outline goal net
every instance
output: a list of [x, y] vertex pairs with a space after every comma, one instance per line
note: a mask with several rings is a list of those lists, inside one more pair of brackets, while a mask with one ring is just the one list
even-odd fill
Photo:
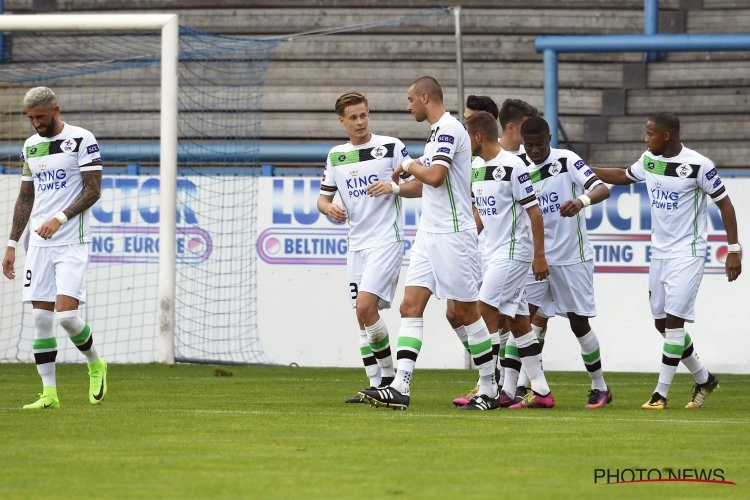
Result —
[[[247, 363], [268, 362], [259, 341], [256, 304], [256, 227], [257, 181], [252, 174], [258, 167], [258, 143], [261, 95], [267, 61], [278, 42], [217, 36], [180, 26], [176, 124], [164, 110], [173, 96], [163, 94], [163, 38], [160, 29], [103, 28], [102, 19], [119, 16], [86, 16], [15, 16], [13, 27], [0, 22], [3, 39], [0, 67], [0, 169], [0, 226], [7, 238], [20, 182], [19, 154], [25, 139], [34, 133], [23, 108], [23, 96], [29, 88], [41, 85], [52, 88], [57, 95], [63, 121], [91, 130], [99, 142], [104, 165], [101, 199], [92, 210], [92, 241], [87, 283], [87, 303], [80, 308], [84, 318], [91, 326], [98, 351], [109, 361], [118, 363], [172, 361]], [[0, 361], [32, 362], [33, 324], [30, 305], [21, 304], [21, 280], [29, 227], [17, 252], [15, 281], [4, 280], [0, 293], [3, 321], [0, 331]], [[164, 163], [164, 134], [176, 129], [176, 179]], [[71, 342], [59, 342], [58, 362], [82, 362], [82, 358]], [[40, 28], [40, 18], [67, 18], [69, 25], [52, 29]], [[19, 26], [19, 18], [28, 18], [28, 24]], [[170, 283], [170, 258], [174, 273]], [[58, 338], [66, 336], [60, 328]]]

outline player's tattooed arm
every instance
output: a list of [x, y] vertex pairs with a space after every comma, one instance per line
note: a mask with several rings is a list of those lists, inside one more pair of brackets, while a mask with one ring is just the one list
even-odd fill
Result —
[[15, 205], [10, 236], [10, 240], [19, 241], [28, 223], [35, 199], [34, 182], [24, 181], [21, 185], [18, 198]]
[[81, 172], [83, 183], [83, 189], [79, 196], [74, 200], [72, 204], [63, 210], [64, 213], [68, 219], [82, 213], [89, 208], [94, 205], [101, 195], [102, 170], [94, 170]]

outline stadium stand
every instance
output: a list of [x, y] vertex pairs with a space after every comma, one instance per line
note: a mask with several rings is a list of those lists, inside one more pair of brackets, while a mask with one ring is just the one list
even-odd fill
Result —
[[[750, 124], [745, 118], [750, 110], [750, 77], [746, 52], [687, 52], [662, 54], [656, 62], [644, 62], [642, 53], [591, 53], [561, 54], [559, 66], [559, 119], [570, 145], [594, 166], [625, 166], [643, 150], [642, 131], [647, 114], [667, 110], [678, 112], [683, 121], [682, 139], [726, 169], [748, 167]], [[262, 141], [273, 143], [308, 143], [331, 144], [342, 141], [342, 131], [331, 108], [338, 94], [357, 89], [369, 96], [374, 130], [414, 143], [423, 142], [424, 128], [405, 113], [407, 86], [418, 76], [431, 73], [443, 83], [447, 107], [454, 111], [463, 107], [456, 100], [456, 54], [452, 16], [442, 16], [415, 26], [403, 25], [294, 40], [279, 46], [269, 64], [263, 99]], [[539, 0], [522, 6], [511, 0], [466, 0], [453, 2], [462, 6], [464, 94], [487, 94], [499, 103], [510, 97], [523, 98], [541, 109], [543, 101], [542, 56], [534, 51], [534, 37], [543, 34], [643, 34], [643, 1], [575, 0], [566, 1], [564, 9], [558, 0]], [[434, 0], [256, 0], [252, 2], [225, 0], [5, 0], [5, 13], [62, 12], [177, 12], [182, 24], [213, 33], [244, 37], [271, 37], [375, 22], [385, 18], [424, 13], [435, 5]], [[660, 0], [658, 30], [662, 33], [746, 33], [749, 3], [739, 0]], [[64, 57], [54, 51], [54, 40], [44, 40], [48, 57]], [[103, 122], [96, 127], [98, 134], [107, 136], [109, 127]], [[138, 113], [155, 113], [159, 110], [134, 110], [134, 120]], [[319, 166], [321, 159], [311, 158], [308, 166]], [[89, 111], [83, 108], [66, 110], [67, 114]], [[152, 82], [143, 81], [145, 93]], [[103, 87], [115, 82], [97, 81]]]

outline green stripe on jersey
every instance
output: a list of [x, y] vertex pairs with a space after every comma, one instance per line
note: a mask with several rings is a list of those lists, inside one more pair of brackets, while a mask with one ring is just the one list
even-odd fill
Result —
[[691, 243], [691, 248], [692, 256], [697, 256], [697, 250], [696, 246], [700, 236], [698, 225], [698, 217], [700, 209], [700, 203], [701, 199], [700, 194], [700, 190], [696, 188], [693, 191], [694, 196], [693, 203], [693, 239]]
[[50, 155], [66, 152], [63, 148], [64, 143], [68, 150], [67, 152], [77, 152], [81, 143], [84, 138], [69, 138], [46, 142], [42, 142], [27, 147], [25, 151], [25, 159], [44, 157]]
[[458, 232], [459, 228], [457, 211], [451, 181], [449, 173], [445, 178], [445, 181], [449, 198], [452, 216], [452, 220], [454, 228], [454, 232]]
[[509, 248], [509, 258], [514, 260], [515, 253], [515, 249], [517, 240], [516, 236], [516, 232], [518, 221], [518, 207], [515, 198], [512, 198], [511, 210], [512, 216], [511, 235], [511, 240]]
[[546, 164], [538, 169], [531, 172], [529, 172], [532, 183], [536, 183], [540, 181], [553, 176], [549, 169], [553, 166], [557, 166], [556, 163], [560, 166], [560, 168], [555, 175], [566, 172], [568, 171], [567, 166], [567, 158], [560, 158], [555, 162], [553, 162]]
[[510, 181], [513, 171], [513, 167], [506, 166], [502, 167], [504, 169], [502, 178], [496, 178], [495, 173], [499, 166], [484, 166], [482, 167], [478, 167], [472, 168], [472, 183], [475, 182], [495, 180], [502, 181]]
[[84, 227], [84, 218], [82, 213], [77, 216], [78, 218], [78, 231], [79, 243], [84, 243], [85, 228]]
[[[368, 148], [344, 152], [333, 152], [329, 153], [329, 160], [332, 166], [339, 166], [371, 160], [378, 158], [392, 158], [394, 154], [394, 149], [395, 145], [392, 143], [378, 146], [372, 148]], [[373, 155], [373, 150], [378, 152], [377, 156]], [[386, 150], [383, 153], [382, 149]]]
[[700, 165], [687, 164], [691, 167], [691, 171], [688, 175], [680, 174], [678, 173], [678, 169], [686, 163], [668, 162], [655, 159], [648, 156], [644, 156], [643, 161], [643, 167], [645, 171], [653, 174], [671, 177], [697, 178]]

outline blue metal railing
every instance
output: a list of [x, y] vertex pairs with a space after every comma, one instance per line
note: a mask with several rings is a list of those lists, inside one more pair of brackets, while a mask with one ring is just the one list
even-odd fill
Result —
[[[750, 34], [659, 34], [657, 35], [635, 35], [537, 36], [535, 43], [536, 50], [543, 53], [544, 75], [544, 115], [549, 123], [558, 123], [558, 52], [637, 52], [660, 51], [665, 52], [688, 51], [743, 51], [750, 50]], [[556, 127], [550, 127], [553, 147], [557, 147], [558, 141]]]
[[[658, 34], [659, 12], [659, 0], [644, 0], [644, 35], [654, 35]], [[644, 54], [644, 61], [656, 61], [659, 57], [659, 53], [655, 52], [648, 52]]]

